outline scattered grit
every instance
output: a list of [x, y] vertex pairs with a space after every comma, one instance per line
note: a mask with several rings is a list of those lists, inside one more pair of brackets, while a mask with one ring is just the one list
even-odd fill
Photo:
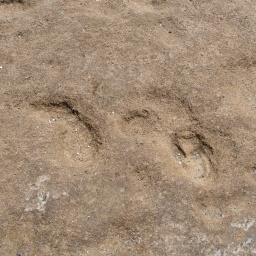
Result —
[[105, 256], [211, 256], [256, 255], [256, 12], [255, 0], [33, 0], [0, 0], [0, 215], [0, 256], [51, 256]]

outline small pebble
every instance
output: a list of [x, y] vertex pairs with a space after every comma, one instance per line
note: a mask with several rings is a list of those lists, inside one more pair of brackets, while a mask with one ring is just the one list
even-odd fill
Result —
[[56, 119], [52, 118], [47, 122], [52, 123], [56, 121]]

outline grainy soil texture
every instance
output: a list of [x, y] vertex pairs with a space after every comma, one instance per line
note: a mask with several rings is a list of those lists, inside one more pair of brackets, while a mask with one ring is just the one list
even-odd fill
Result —
[[256, 255], [256, 0], [0, 0], [0, 256], [209, 256], [247, 256]]

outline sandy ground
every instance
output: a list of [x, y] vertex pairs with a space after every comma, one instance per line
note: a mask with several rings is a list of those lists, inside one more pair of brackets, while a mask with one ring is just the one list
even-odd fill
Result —
[[0, 256], [65, 256], [69, 255], [116, 256], [207, 256], [256, 255], [256, 79], [256, 4], [255, 0], [76, 0], [0, 0], [0, 226]]

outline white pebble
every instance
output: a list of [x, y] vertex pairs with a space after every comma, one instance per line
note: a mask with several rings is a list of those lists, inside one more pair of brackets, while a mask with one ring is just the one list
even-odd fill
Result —
[[57, 120], [53, 118], [51, 118], [51, 120], [50, 118], [48, 122], [51, 123], [55, 122]]

